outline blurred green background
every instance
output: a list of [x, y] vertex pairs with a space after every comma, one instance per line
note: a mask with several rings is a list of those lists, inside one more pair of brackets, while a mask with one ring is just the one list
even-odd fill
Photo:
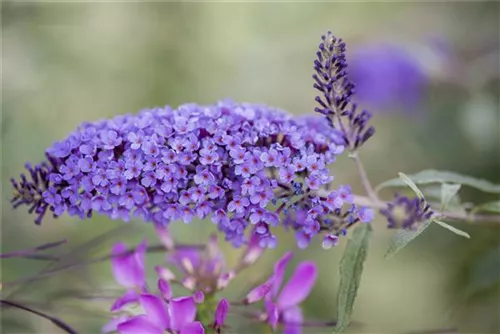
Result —
[[[312, 88], [312, 65], [320, 35], [330, 29], [348, 43], [348, 60], [367, 45], [389, 44], [405, 50], [424, 79], [418, 101], [411, 106], [397, 104], [398, 93], [391, 97], [395, 103], [381, 109], [364, 100], [360, 103], [373, 111], [377, 132], [361, 154], [374, 185], [403, 172], [411, 173], [430, 168], [451, 170], [499, 182], [499, 11], [499, 2], [389, 3], [47, 3], [2, 2], [2, 207], [2, 253], [65, 238], [69, 243], [54, 251], [69, 263], [105, 253], [116, 240], [126, 240], [132, 245], [145, 237], [156, 243], [151, 226], [135, 222], [116, 230], [125, 224], [97, 216], [85, 222], [66, 217], [56, 220], [47, 217], [42, 226], [34, 226], [32, 217], [24, 210], [12, 210], [9, 203], [11, 192], [9, 178], [20, 174], [26, 161], [40, 162], [48, 145], [64, 137], [81, 123], [164, 104], [175, 106], [188, 101], [207, 105], [227, 96], [238, 101], [259, 102], [277, 106], [296, 114], [313, 113], [315, 92]], [[395, 333], [454, 327], [463, 333], [500, 333], [499, 313], [500, 225], [456, 224], [473, 237], [468, 241], [434, 225], [392, 260], [382, 258], [393, 231], [386, 230], [382, 218], [375, 221], [375, 234], [356, 306], [352, 332]], [[83, 333], [97, 333], [106, 320], [110, 299], [73, 299], [74, 289], [92, 295], [117, 295], [121, 290], [112, 281], [109, 263], [77, 268], [38, 282], [3, 290], [3, 297], [21, 301], [62, 318]], [[303, 304], [306, 316], [316, 320], [334, 320], [339, 258], [346, 241], [327, 252], [315, 241], [307, 251], [297, 251], [294, 264], [307, 258], [318, 262], [320, 276], [310, 298]], [[296, 249], [293, 235], [282, 232], [278, 249], [267, 252], [257, 265], [236, 280], [226, 292], [230, 299], [241, 297], [252, 282], [260, 282], [271, 272], [273, 262], [288, 249]], [[57, 333], [58, 329], [48, 322], [18, 310], [2, 310], [2, 332]], [[10, 259], [1, 262], [3, 283], [36, 274], [47, 264], [40, 261]], [[204, 242], [214, 225], [206, 221], [186, 226], [179, 223], [172, 230], [179, 241]], [[351, 183], [358, 194], [363, 192], [350, 160], [343, 156], [334, 166], [335, 184]], [[460, 194], [465, 201], [482, 202], [495, 199], [466, 189]], [[236, 261], [238, 253], [220, 242], [230, 264]], [[251, 332], [244, 321], [233, 322], [235, 332]], [[164, 255], [151, 255], [147, 261], [150, 268], [161, 261]], [[326, 329], [313, 330], [317, 333], [330, 332]], [[398, 86], [404, 88], [404, 77]]]

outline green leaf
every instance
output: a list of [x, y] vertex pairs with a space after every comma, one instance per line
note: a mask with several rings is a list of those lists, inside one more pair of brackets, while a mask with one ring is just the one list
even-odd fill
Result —
[[461, 184], [453, 184], [443, 183], [441, 187], [441, 211], [442, 211], [446, 208], [447, 208], [454, 196], [457, 194], [461, 187]]
[[476, 207], [471, 211], [475, 212], [483, 212], [500, 213], [500, 201], [494, 201], [492, 202], [488, 202], [480, 205]]
[[419, 235], [430, 225], [431, 221], [430, 220], [423, 223], [415, 230], [405, 230], [401, 229], [396, 232], [390, 241], [388, 249], [385, 255], [385, 258], [389, 258], [393, 256]]
[[[429, 170], [425, 170], [413, 175], [407, 176], [416, 184], [445, 183], [452, 183], [464, 185], [472, 187], [488, 193], [500, 193], [500, 185], [496, 185], [486, 180], [463, 175], [457, 173], [445, 171]], [[376, 187], [376, 192], [387, 187], [398, 187], [403, 186], [407, 183], [400, 179], [392, 179], [382, 183]]]
[[370, 237], [372, 233], [372, 229], [370, 224], [362, 224], [357, 227], [352, 234], [352, 236], [349, 240], [340, 263], [340, 281], [337, 299], [337, 324], [335, 329], [335, 333], [341, 333], [349, 326], [354, 306], [355, 300], [360, 283], [365, 259], [366, 259], [369, 242]]
[[470, 235], [467, 233], [457, 228], [453, 227], [453, 226], [436, 219], [433, 219], [433, 223], [434, 222], [443, 227], [460, 236], [470, 239]]
[[399, 176], [402, 181], [411, 188], [420, 199], [423, 199], [424, 197], [423, 193], [421, 191], [417, 186], [406, 174], [402, 173], [398, 173]]

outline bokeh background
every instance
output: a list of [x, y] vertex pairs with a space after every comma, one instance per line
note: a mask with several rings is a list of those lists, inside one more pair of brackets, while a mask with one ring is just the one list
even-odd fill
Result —
[[[2, 253], [67, 237], [68, 243], [53, 252], [69, 264], [107, 253], [114, 241], [125, 240], [133, 245], [145, 237], [156, 243], [151, 226], [136, 222], [125, 224], [97, 216], [85, 222], [65, 217], [55, 220], [48, 217], [41, 226], [34, 226], [33, 219], [25, 210], [11, 210], [9, 178], [20, 173], [26, 161], [38, 162], [43, 158], [45, 148], [68, 134], [82, 122], [167, 104], [176, 106], [187, 101], [208, 104], [227, 97], [240, 101], [261, 102], [283, 108], [295, 114], [313, 113], [312, 65], [320, 35], [329, 29], [346, 40], [351, 73], [359, 88], [359, 104], [373, 111], [377, 134], [360, 152], [373, 183], [377, 184], [401, 172], [411, 173], [430, 168], [452, 170], [500, 182], [499, 117], [499, 2], [389, 3], [47, 3], [2, 2], [2, 14]], [[382, 218], [375, 221], [375, 233], [355, 310], [353, 332], [396, 333], [457, 327], [461, 333], [499, 333], [500, 225], [456, 224], [473, 237], [468, 241], [434, 225], [393, 259], [383, 259], [392, 231], [385, 230]], [[3, 289], [3, 296], [44, 310], [62, 318], [83, 333], [97, 333], [106, 320], [110, 299], [96, 297], [116, 295], [121, 291], [113, 282], [108, 262], [64, 272], [41, 281]], [[297, 251], [294, 263], [307, 259], [319, 262], [319, 281], [304, 306], [305, 314], [315, 320], [334, 320], [339, 261], [345, 242], [327, 252], [314, 242], [307, 251]], [[288, 249], [296, 249], [293, 235], [282, 232], [278, 249], [267, 252], [257, 265], [236, 280], [227, 293], [230, 299], [240, 298], [252, 282], [262, 281], [271, 272], [273, 262]], [[3, 309], [1, 331], [7, 333], [58, 333], [58, 329], [48, 322], [17, 310]], [[3, 283], [36, 274], [48, 263], [34, 260], [4, 260], [1, 265]], [[212, 230], [212, 224], [207, 221], [173, 225], [177, 240], [203, 242]], [[363, 191], [350, 160], [345, 156], [334, 165], [335, 184], [350, 183], [358, 194]], [[496, 199], [464, 188], [460, 194], [463, 200], [478, 203]], [[235, 333], [258, 332], [243, 321], [232, 322]], [[234, 263], [239, 253], [221, 242], [229, 263]], [[163, 260], [163, 254], [148, 256], [149, 268]], [[313, 332], [331, 332], [324, 328]], [[390, 191], [382, 193], [390, 199]]]

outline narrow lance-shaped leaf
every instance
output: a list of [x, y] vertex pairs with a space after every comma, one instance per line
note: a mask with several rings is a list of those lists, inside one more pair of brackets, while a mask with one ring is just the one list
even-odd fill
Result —
[[[484, 192], [493, 193], [500, 193], [500, 185], [494, 184], [487, 180], [474, 178], [474, 177], [463, 175], [454, 172], [431, 170], [425, 170], [416, 174], [407, 176], [416, 184], [446, 183], [451, 183], [464, 185], [478, 189]], [[400, 187], [406, 184], [402, 179], [396, 178], [384, 182], [377, 186], [376, 191], [380, 190], [387, 187]]]
[[402, 181], [411, 188], [420, 199], [423, 199], [424, 197], [423, 193], [420, 190], [417, 186], [406, 174], [402, 173], [398, 173], [399, 176]]
[[500, 213], [500, 201], [492, 201], [494, 202], [489, 202], [479, 205], [472, 210], [474, 212], [483, 212]]
[[340, 283], [337, 298], [337, 325], [334, 332], [338, 333], [343, 332], [349, 326], [357, 293], [360, 283], [363, 270], [363, 266], [367, 255], [369, 241], [372, 231], [370, 224], [362, 224], [356, 228], [348, 242], [340, 264]]
[[415, 230], [398, 230], [391, 239], [389, 245], [388, 249], [385, 255], [385, 259], [393, 256], [397, 253], [409, 243], [418, 236], [430, 225], [431, 221], [430, 220], [423, 223]]
[[443, 227], [460, 236], [470, 239], [470, 235], [467, 233], [463, 231], [437, 219], [433, 219], [433, 223], [434, 222]]
[[446, 209], [455, 195], [457, 194], [461, 187], [461, 184], [453, 184], [443, 183], [441, 187], [441, 210], [442, 210]]

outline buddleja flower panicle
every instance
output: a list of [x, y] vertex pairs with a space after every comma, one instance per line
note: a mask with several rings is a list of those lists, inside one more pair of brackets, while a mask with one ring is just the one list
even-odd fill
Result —
[[373, 114], [365, 110], [359, 111], [357, 105], [352, 102], [352, 98], [355, 93], [355, 86], [348, 78], [346, 54], [346, 44], [342, 39], [338, 39], [333, 36], [331, 31], [321, 37], [322, 41], [319, 45], [319, 49], [316, 53], [317, 57], [314, 62], [314, 69], [316, 73], [313, 75], [314, 83], [313, 87], [322, 93], [314, 99], [320, 106], [315, 108], [315, 111], [326, 116], [331, 126], [337, 134], [340, 142], [351, 150], [355, 150], [366, 142], [375, 132], [374, 128], [367, 124]]
[[[22, 175], [20, 183], [12, 181], [16, 190], [14, 205], [26, 204], [38, 214], [37, 224], [49, 208], [56, 218], [66, 212], [84, 219], [97, 212], [115, 219], [128, 220], [134, 215], [157, 224], [168, 224], [175, 219], [188, 223], [194, 218], [210, 218], [236, 247], [248, 242], [247, 230], [252, 229], [259, 237], [261, 247], [275, 247], [276, 239], [271, 230], [280, 224], [281, 216], [294, 209], [309, 210], [318, 200], [312, 193], [334, 180], [327, 168], [344, 149], [337, 141], [328, 124], [318, 117], [293, 117], [283, 111], [265, 106], [245, 103], [238, 104], [227, 100], [210, 106], [186, 104], [174, 109], [169, 107], [144, 110], [136, 115], [125, 115], [94, 123], [84, 123], [66, 139], [53, 145], [46, 151], [49, 162], [33, 168], [27, 166], [33, 180], [29, 181]], [[314, 227], [308, 234], [312, 236], [318, 232]]]

